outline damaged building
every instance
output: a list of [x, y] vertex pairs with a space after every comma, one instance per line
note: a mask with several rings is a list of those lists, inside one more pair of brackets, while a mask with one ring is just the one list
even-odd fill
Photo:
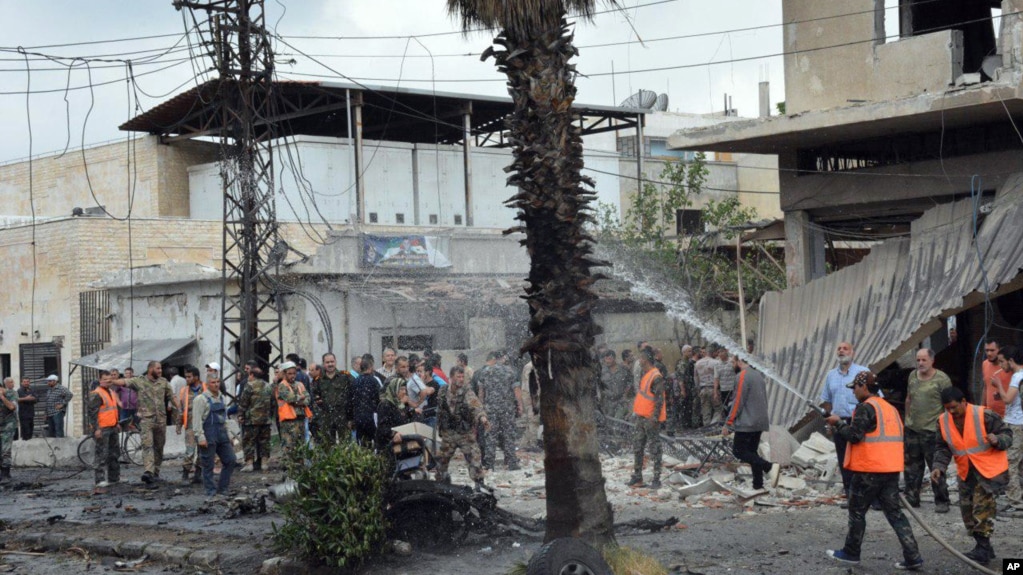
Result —
[[[1023, 174], [1019, 163], [1023, 141], [1019, 127], [1023, 114], [1023, 2], [883, 1], [859, 0], [839, 3], [783, 0], [786, 115], [677, 132], [669, 142], [675, 148], [778, 155], [781, 206], [785, 216], [787, 290], [768, 294], [762, 301], [758, 349], [784, 379], [810, 397], [816, 397], [827, 370], [834, 366], [834, 347], [842, 340], [854, 341], [857, 361], [877, 371], [899, 368], [896, 360], [923, 344], [938, 352], [937, 364], [974, 398], [980, 392], [978, 343], [986, 337], [1014, 344], [1023, 325], [1021, 222], [1023, 215]], [[875, 242], [861, 262], [835, 271], [828, 258], [832, 242], [845, 239]], [[789, 425], [806, 412], [802, 399], [777, 387], [772, 390], [772, 420]]]
[[[503, 168], [511, 162], [502, 120], [513, 108], [510, 99], [351, 86], [326, 82], [284, 82], [279, 85], [288, 133], [276, 140], [274, 159], [278, 232], [289, 248], [273, 290], [282, 307], [282, 346], [313, 361], [329, 350], [344, 359], [367, 351], [379, 356], [384, 346], [395, 345], [403, 352], [441, 351], [450, 366], [456, 352], [467, 352], [475, 364], [493, 347], [515, 347], [526, 333], [526, 309], [520, 297], [529, 262], [517, 236], [501, 233], [514, 224], [514, 211], [502, 203], [510, 196]], [[77, 395], [69, 410], [68, 431], [80, 431], [86, 389], [100, 366], [143, 369], [148, 360], [200, 365], [221, 359], [222, 294], [238, 288], [223, 281], [223, 191], [218, 167], [219, 147], [208, 139], [217, 130], [210, 85], [191, 88], [127, 122], [121, 128], [141, 137], [0, 165], [0, 189], [9, 203], [0, 238], [12, 270], [0, 280], [5, 316], [0, 329], [0, 372], [39, 381], [54, 372]], [[596, 316], [614, 347], [632, 346], [637, 339], [671, 340], [674, 326], [656, 303], [632, 301], [625, 286], [609, 286]], [[621, 210], [621, 172], [636, 173], [636, 160], [605, 153], [585, 157], [600, 201]], [[579, 106], [584, 135], [608, 133], [642, 124], [647, 109]], [[258, 353], [269, 355], [269, 342], [257, 342]]]

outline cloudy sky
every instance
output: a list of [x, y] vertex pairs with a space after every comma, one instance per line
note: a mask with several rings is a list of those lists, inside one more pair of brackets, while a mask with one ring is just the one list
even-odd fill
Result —
[[[116, 126], [193, 85], [211, 64], [198, 55], [197, 37], [183, 34], [193, 24], [189, 16], [173, 9], [171, 0], [0, 0], [0, 126], [5, 137], [0, 140], [0, 162], [96, 143], [125, 137]], [[772, 81], [772, 103], [784, 99], [782, 63], [780, 57], [756, 58], [782, 52], [780, 0], [618, 0], [624, 9], [597, 15], [592, 23], [579, 22], [575, 38], [581, 52], [577, 62], [580, 73], [578, 102], [612, 105], [641, 88], [669, 94], [671, 111], [705, 113], [721, 110], [726, 92], [741, 115], [756, 116], [758, 81]], [[280, 78], [313, 80], [319, 76], [344, 82], [343, 75], [369, 85], [394, 86], [471, 94], [506, 95], [503, 79], [491, 62], [479, 62], [478, 54], [489, 45], [491, 33], [460, 35], [442, 0], [266, 0], [269, 26], [284, 39], [276, 43]], [[129, 72], [124, 60], [131, 60], [136, 89], [127, 81]], [[642, 71], [667, 66], [674, 70]]]

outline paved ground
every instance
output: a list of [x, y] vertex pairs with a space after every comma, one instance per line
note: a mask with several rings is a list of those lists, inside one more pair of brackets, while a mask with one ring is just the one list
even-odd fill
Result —
[[[15, 484], [1, 493], [0, 518], [8, 529], [0, 534], [6, 550], [32, 551], [16, 541], [17, 534], [46, 533], [120, 541], [148, 541], [193, 549], [216, 550], [222, 555], [219, 568], [176, 567], [165, 563], [144, 563], [136, 572], [209, 572], [253, 574], [264, 560], [274, 555], [270, 549], [271, 523], [281, 519], [270, 504], [268, 512], [229, 517], [226, 502], [209, 502], [197, 487], [170, 481], [151, 491], [138, 483], [140, 469], [129, 467], [124, 472], [125, 482], [98, 496], [91, 494], [91, 475], [73, 469], [15, 470]], [[673, 486], [653, 492], [623, 486], [631, 469], [627, 457], [606, 459], [607, 490], [618, 522], [645, 517], [679, 517], [677, 527], [661, 533], [621, 533], [619, 543], [647, 551], [677, 571], [715, 575], [796, 573], [843, 574], [851, 571], [824, 556], [824, 549], [842, 545], [846, 516], [825, 487], [777, 491], [774, 496], [743, 505], [726, 493], [710, 493], [680, 501]], [[421, 548], [415, 540], [411, 557], [386, 556], [360, 571], [370, 575], [432, 573], [458, 575], [504, 573], [539, 547], [536, 539], [472, 534], [461, 547], [445, 552]], [[542, 491], [543, 473], [538, 454], [527, 454], [522, 471], [493, 473], [487, 481], [495, 487], [501, 506], [527, 516], [542, 515], [546, 504]], [[94, 554], [73, 551], [39, 556], [0, 553], [0, 560], [14, 572], [46, 575], [115, 570]], [[870, 512], [862, 565], [853, 572], [868, 574], [892, 573], [892, 563], [900, 557], [896, 540], [879, 512]], [[945, 552], [919, 528], [915, 530], [927, 563], [923, 573], [966, 573], [970, 571]], [[999, 519], [993, 543], [1001, 556], [1023, 556], [1023, 519]], [[960, 550], [971, 547], [956, 512], [937, 516], [926, 502], [921, 514]], [[240, 495], [255, 494], [281, 479], [279, 475], [238, 473], [236, 487]], [[180, 461], [171, 461], [164, 469], [166, 478], [180, 478]], [[464, 468], [456, 467], [456, 482], [468, 483]]]

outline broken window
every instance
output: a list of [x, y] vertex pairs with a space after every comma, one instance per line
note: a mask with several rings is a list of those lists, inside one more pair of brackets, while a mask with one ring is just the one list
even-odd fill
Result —
[[997, 53], [995, 23], [1001, 15], [1001, 0], [980, 0], [967, 2], [962, 0], [876, 0], [876, 32], [877, 43], [884, 43], [886, 38], [890, 41], [896, 37], [906, 38], [950, 29], [959, 30], [963, 35], [963, 72], [968, 73], [980, 72], [984, 59]]
[[692, 235], [701, 234], [705, 231], [705, 226], [702, 217], [702, 211], [697, 209], [682, 209], [676, 211], [676, 234], [688, 236]]

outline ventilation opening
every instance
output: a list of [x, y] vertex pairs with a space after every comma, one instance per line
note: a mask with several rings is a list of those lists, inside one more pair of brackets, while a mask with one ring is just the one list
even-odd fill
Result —
[[369, 215], [369, 222], [372, 223], [378, 223], [378, 213], [374, 212], [370, 212]]
[[396, 223], [400, 224], [404, 224], [405, 223], [405, 219], [404, 214], [400, 213], [396, 213], [395, 215], [395, 219]]
[[457, 225], [462, 225], [462, 216], [460, 215], [454, 215], [454, 224]]
[[688, 209], [682, 209], [676, 211], [676, 234], [688, 236], [690, 235], [701, 234], [705, 231], [705, 227], [702, 217], [702, 210]]
[[429, 223], [432, 225], [437, 225], [439, 220], [437, 214], [430, 214], [429, 217]]

